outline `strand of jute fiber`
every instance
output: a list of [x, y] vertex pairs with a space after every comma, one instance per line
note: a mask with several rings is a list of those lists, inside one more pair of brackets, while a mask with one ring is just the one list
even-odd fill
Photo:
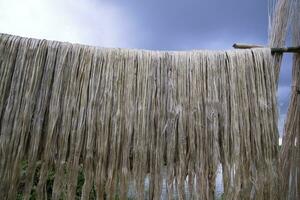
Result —
[[[291, 99], [289, 105], [287, 116], [285, 123], [284, 133], [283, 140], [282, 148], [280, 152], [280, 165], [282, 189], [281, 196], [282, 199], [300, 199], [300, 147], [299, 143], [300, 135], [300, 53], [293, 55], [293, 63]], [[292, 41], [293, 45], [300, 45], [300, 2], [298, 1], [292, 1], [293, 9], [293, 13], [291, 21], [292, 27]]]
[[[135, 199], [161, 199], [162, 188], [166, 188], [167, 199], [213, 199], [215, 194], [215, 181], [218, 165], [223, 165], [224, 199], [277, 199], [278, 195], [273, 180], [277, 173], [276, 168], [278, 147], [276, 87], [276, 75], [272, 66], [272, 56], [269, 48], [246, 50], [173, 52], [98, 48], [81, 45], [19, 37], [1, 33], [0, 38], [0, 131], [0, 181], [0, 196], [4, 199], [14, 199], [19, 195], [28, 200], [33, 193], [36, 199], [87, 199], [91, 198], [102, 199], [127, 199], [130, 194]], [[78, 190], [78, 175], [82, 171], [85, 180], [82, 189]], [[55, 175], [53, 181], [47, 180], [51, 173]]]

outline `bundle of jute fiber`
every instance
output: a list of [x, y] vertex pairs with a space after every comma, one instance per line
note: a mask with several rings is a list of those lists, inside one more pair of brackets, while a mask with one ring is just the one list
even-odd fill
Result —
[[[293, 3], [292, 1], [297, 1], [295, 0], [268, 0], [269, 4], [269, 46], [272, 47], [283, 47], [285, 46], [286, 38], [289, 28], [293, 6], [292, 7]], [[273, 54], [273, 65], [275, 69], [276, 81], [278, 83], [283, 54], [281, 53], [277, 53]]]
[[[293, 0], [268, 0], [269, 6], [269, 45], [271, 48], [284, 47], [286, 42], [286, 40], [290, 26], [291, 16], [293, 5]], [[283, 53], [272, 53], [272, 65], [274, 69], [275, 76], [276, 88], [278, 87], [280, 71], [283, 57]], [[273, 190], [281, 191], [282, 187], [285, 183], [281, 177], [281, 172], [279, 169], [279, 162], [275, 162], [273, 165], [276, 176], [272, 176], [273, 180], [269, 180], [274, 182], [273, 186]], [[278, 195], [277, 198], [281, 199], [283, 192], [277, 192]]]
[[273, 180], [277, 175], [277, 139], [276, 75], [274, 71], [270, 49], [235, 50], [231, 51], [198, 51], [176, 52], [97, 48], [88, 46], [44, 40], [31, 39], [0, 34], [0, 149], [0, 196], [4, 199], [28, 198], [45, 199], [126, 199], [130, 197], [136, 199], [160, 199], [162, 195], [162, 188], [166, 188], [168, 199], [213, 199], [215, 194], [215, 181], [218, 165], [223, 165], [224, 199], [278, 199], [278, 191]]
[[[282, 189], [281, 195], [282, 199], [300, 199], [300, 146], [299, 142], [300, 138], [300, 53], [293, 55], [293, 64], [291, 98], [289, 105], [287, 116], [285, 123], [283, 142], [282, 147], [280, 153], [280, 165]], [[292, 28], [292, 42], [293, 46], [300, 46], [300, 1], [293, 0], [293, 4]]]

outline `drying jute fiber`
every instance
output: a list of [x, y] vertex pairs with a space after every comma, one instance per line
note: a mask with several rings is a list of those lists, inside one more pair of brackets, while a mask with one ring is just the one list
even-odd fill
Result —
[[[296, 200], [300, 199], [300, 142], [299, 144], [300, 136], [300, 54], [296, 52], [293, 56], [292, 69], [292, 77], [290, 101], [284, 128], [282, 145], [279, 157], [279, 167], [280, 199], [285, 200]], [[285, 45], [286, 36], [289, 31], [290, 33], [291, 45], [295, 47], [300, 45], [300, 0], [270, 0], [270, 11], [271, 15], [270, 18], [272, 22], [270, 23], [271, 27], [269, 39], [270, 39], [270, 47], [281, 47]], [[273, 57], [273, 63], [275, 70], [275, 74], [279, 75], [280, 66], [282, 57], [282, 54], [275, 54]]]
[[0, 34], [0, 193], [1, 199], [87, 199], [194, 199], [209, 200], [214, 199], [217, 169], [222, 165], [224, 190], [223, 199], [278, 199], [278, 143], [276, 90], [277, 86], [277, 76], [273, 66], [273, 58], [269, 48], [223, 51], [190, 51], [174, 52], [99, 48], [75, 44], [26, 38], [4, 34]]
[[[291, 94], [287, 116], [285, 123], [283, 141], [282, 147], [280, 153], [280, 174], [282, 186], [281, 187], [281, 199], [292, 200], [296, 199], [300, 199], [300, 53], [298, 53], [293, 55], [292, 73], [292, 77]], [[292, 11], [290, 16], [292, 45], [295, 46], [300, 46], [300, 0], [290, 0]]]

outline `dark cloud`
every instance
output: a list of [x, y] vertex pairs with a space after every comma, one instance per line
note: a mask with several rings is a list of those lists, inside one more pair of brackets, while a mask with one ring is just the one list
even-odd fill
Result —
[[[244, 0], [228, 0], [224, 1], [218, 0], [164, 0], [160, 0], [144, 1], [138, 0], [126, 1], [112, 1], [126, 10], [127, 14], [136, 20], [138, 26], [142, 31], [136, 33], [133, 37], [139, 38], [138, 48], [154, 49], [175, 50], [205, 48], [210, 48], [209, 41], [224, 41], [219, 48], [215, 44], [215, 48], [222, 49], [226, 48], [223, 44], [229, 45], [227, 48], [231, 48], [232, 43], [237, 42], [254, 42], [267, 43], [267, 1], [257, 0], [248, 1]], [[186, 41], [189, 45], [183, 45]]]

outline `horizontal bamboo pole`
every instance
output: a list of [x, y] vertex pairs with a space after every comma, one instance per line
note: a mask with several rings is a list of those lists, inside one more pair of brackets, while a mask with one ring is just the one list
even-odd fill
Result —
[[257, 48], [261, 48], [265, 47], [261, 45], [247, 44], [239, 43], [235, 43], [233, 46], [234, 48], [239, 49], [246, 49]]
[[[275, 48], [271, 48], [271, 52], [274, 53], [300, 53], [300, 46], [296, 46], [298, 47], [283, 47]], [[232, 46], [236, 49], [245, 49], [258, 48], [262, 48], [265, 46], [260, 45], [244, 44], [240, 43], [236, 43]]]

